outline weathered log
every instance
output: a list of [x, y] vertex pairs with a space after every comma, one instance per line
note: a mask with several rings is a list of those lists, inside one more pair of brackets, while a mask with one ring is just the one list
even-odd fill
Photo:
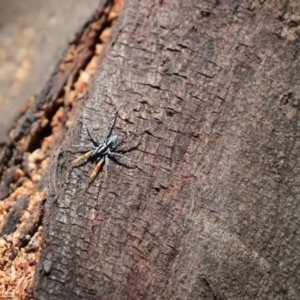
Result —
[[108, 39], [111, 26], [115, 21], [123, 4], [119, 1], [101, 1], [98, 9], [77, 33], [73, 40], [69, 43], [68, 47], [42, 92], [32, 99], [12, 129], [6, 143], [0, 153], [0, 207], [0, 263], [1, 267], [0, 280], [0, 298], [15, 297], [22, 299], [31, 298], [33, 291], [33, 282], [36, 263], [39, 259], [42, 242], [42, 220], [45, 202], [49, 196], [48, 185], [51, 164], [53, 164], [53, 154], [56, 148], [61, 146], [66, 134], [74, 119], [74, 108], [79, 101], [74, 100], [82, 96], [94, 75], [104, 43]]
[[[299, 178], [299, 142], [298, 123], [299, 111], [298, 58], [299, 44], [297, 11], [300, 7], [300, 1], [286, 2], [275, 0], [271, 2], [248, 1], [144, 1], [132, 0], [125, 3], [122, 14], [100, 63], [95, 84], [81, 103], [80, 114], [71, 129], [70, 134], [57, 153], [50, 174], [50, 191], [46, 196], [45, 211], [43, 223], [43, 247], [36, 275], [35, 299], [298, 299], [300, 292], [298, 264], [300, 203], [298, 194]], [[91, 183], [89, 177], [96, 163], [88, 159], [79, 165], [71, 165], [90, 140], [84, 119], [90, 123], [96, 133], [103, 136], [113, 112], [120, 104], [121, 106], [113, 133], [122, 136], [130, 130], [149, 128], [138, 148], [128, 154], [134, 168], [126, 168], [118, 158], [107, 166], [107, 175], [102, 171]]]

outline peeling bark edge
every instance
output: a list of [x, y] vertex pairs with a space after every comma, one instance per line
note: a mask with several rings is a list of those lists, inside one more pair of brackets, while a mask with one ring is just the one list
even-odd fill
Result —
[[[30, 146], [36, 142], [35, 141], [44, 139], [39, 126], [32, 132], [31, 126], [38, 120], [36, 113], [43, 111], [50, 120], [61, 105], [57, 103], [57, 98], [64, 93], [63, 89], [70, 77], [70, 75], [74, 79], [78, 74], [80, 67], [75, 65], [75, 68], [71, 68], [61, 72], [60, 68], [64, 63], [64, 59], [69, 50], [69, 47], [73, 45], [78, 45], [83, 32], [87, 28], [96, 20], [101, 20], [101, 17], [104, 16], [104, 9], [113, 2], [110, 0], [100, 0], [99, 7], [95, 13], [85, 22], [77, 32], [73, 40], [68, 43], [68, 47], [62, 55], [60, 60], [56, 65], [49, 79], [46, 83], [45, 86], [35, 98], [33, 106], [29, 102], [29, 106], [19, 115], [16, 122], [12, 127], [8, 139], [2, 147], [2, 153], [0, 153], [0, 200], [4, 199], [9, 196], [10, 191], [9, 187], [10, 183], [13, 179], [13, 173], [11, 169], [14, 165], [14, 151], [18, 152], [18, 156], [19, 158], [22, 151], [17, 150], [17, 142], [23, 137], [27, 135], [31, 135], [31, 141], [29, 142], [28, 149], [23, 149], [23, 151], [33, 150], [36, 145]], [[104, 18], [102, 25], [99, 30], [99, 34], [103, 29], [106, 22]], [[84, 58], [84, 62], [92, 56], [92, 52]], [[93, 38], [90, 43], [89, 47], [94, 44]], [[97, 39], [98, 35], [95, 35], [95, 39]], [[63, 138], [65, 131], [61, 137]], [[18, 158], [16, 163], [19, 163]]]

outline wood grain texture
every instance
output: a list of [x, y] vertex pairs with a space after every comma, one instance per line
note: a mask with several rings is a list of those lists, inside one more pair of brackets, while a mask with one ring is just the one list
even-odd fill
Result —
[[[64, 140], [68, 129], [74, 121], [78, 113], [75, 108], [80, 101], [74, 101], [82, 96], [88, 85], [93, 79], [101, 51], [122, 6], [122, 2], [118, 1], [111, 2], [101, 1], [98, 8], [79, 30], [58, 62], [55, 70], [40, 94], [32, 98], [30, 102], [12, 127], [6, 142], [0, 150], [0, 264], [1, 268], [0, 277], [0, 299], [12, 298], [25, 299], [32, 299], [33, 293], [33, 282], [36, 269], [36, 264], [39, 259], [42, 245], [42, 225], [45, 201], [56, 193], [55, 178], [50, 170], [56, 167], [60, 152], [55, 150]], [[42, 265], [45, 273], [51, 268], [51, 261], [44, 260]]]
[[[131, 170], [111, 162], [106, 179], [101, 173], [85, 192], [91, 172], [95, 165], [91, 161], [77, 168], [69, 169], [69, 162], [76, 157], [76, 151], [62, 151], [57, 160], [56, 176], [57, 194], [47, 199], [44, 223], [44, 243], [35, 292], [35, 299], [297, 299], [300, 293], [299, 282], [299, 175], [299, 39], [297, 32], [300, 1], [286, 2], [276, 0], [269, 2], [247, 1], [144, 1], [132, 0], [127, 2], [98, 71], [96, 84], [82, 104], [82, 114], [99, 134], [103, 134], [115, 107], [122, 104], [114, 132], [121, 135], [130, 130], [151, 127], [138, 150], [131, 152], [130, 156], [138, 167]], [[81, 136], [71, 135], [67, 145], [85, 142], [89, 138], [80, 120], [76, 126]], [[43, 269], [43, 261], [51, 262], [51, 268]]]

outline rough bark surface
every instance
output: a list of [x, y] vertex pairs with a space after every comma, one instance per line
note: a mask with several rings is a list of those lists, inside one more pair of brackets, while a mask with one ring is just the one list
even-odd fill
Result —
[[[31, 101], [11, 130], [6, 143], [0, 150], [0, 271], [0, 299], [16, 298], [21, 299], [31, 299], [33, 292], [33, 282], [36, 265], [40, 255], [42, 232], [41, 222], [43, 217], [44, 205], [49, 193], [47, 187], [49, 176], [50, 163], [54, 155], [54, 165], [57, 157], [54, 153], [57, 146], [61, 144], [76, 115], [74, 107], [80, 101], [74, 101], [82, 96], [95, 73], [103, 46], [109, 37], [112, 26], [118, 16], [122, 6], [122, 1], [101, 1], [98, 8], [80, 29], [69, 45], [43, 90], [35, 97]], [[44, 262], [45, 271], [49, 264]], [[50, 194], [52, 185], [50, 180]]]
[[137, 167], [130, 169], [111, 162], [105, 177], [103, 172], [89, 185], [89, 177], [95, 165], [89, 161], [75, 168], [70, 168], [70, 162], [79, 155], [73, 145], [81, 143], [83, 149], [89, 135], [80, 120], [68, 141], [57, 156], [52, 178], [52, 194], [47, 198], [44, 225], [44, 242], [35, 292], [35, 299], [299, 299], [300, 288], [299, 259], [300, 177], [299, 150], [299, 19], [300, 1], [203, 1], [195, 0], [179, 1], [146, 1], [132, 0], [127, 2], [97, 76], [97, 83], [82, 104], [82, 113], [99, 135], [103, 135], [115, 106], [122, 104], [114, 133], [120, 134], [136, 128], [151, 128], [138, 149], [128, 154]]

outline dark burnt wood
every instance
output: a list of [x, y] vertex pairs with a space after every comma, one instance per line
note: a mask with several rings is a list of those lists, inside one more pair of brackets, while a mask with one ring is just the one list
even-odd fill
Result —
[[[82, 115], [89, 119], [99, 134], [104, 132], [109, 119], [116, 106], [123, 104], [115, 130], [117, 134], [136, 128], [151, 128], [139, 149], [130, 153], [138, 168], [128, 169], [111, 162], [106, 179], [101, 173], [86, 191], [89, 175], [95, 164], [89, 162], [72, 169], [69, 162], [77, 156], [76, 148], [71, 146], [87, 139], [87, 133], [80, 120], [75, 127], [80, 134], [71, 135], [66, 147], [59, 152], [52, 174], [53, 188], [52, 196], [47, 199], [45, 210], [43, 251], [36, 280], [35, 299], [297, 299], [300, 293], [299, 274], [299, 235], [300, 201], [298, 192], [300, 167], [299, 162], [299, 25], [297, 13], [300, 2], [268, 1], [150, 1], [128, 0], [108, 48], [99, 67], [96, 84], [82, 103]], [[63, 77], [44, 91], [44, 98], [51, 99], [60, 93], [62, 84], [67, 79]], [[24, 130], [19, 129], [14, 136], [19, 136]]]

